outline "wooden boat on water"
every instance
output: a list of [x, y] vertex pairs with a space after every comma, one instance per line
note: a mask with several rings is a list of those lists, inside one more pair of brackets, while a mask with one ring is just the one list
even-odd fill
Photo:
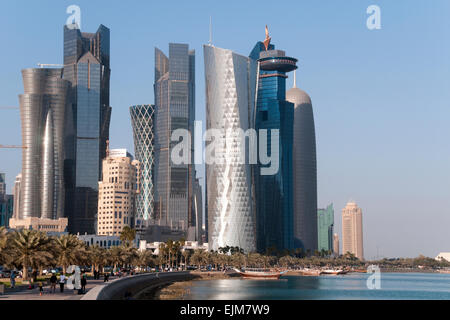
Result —
[[336, 269], [327, 269], [325, 270], [321, 270], [321, 275], [343, 275], [348, 273], [348, 270]]
[[305, 276], [320, 276], [321, 272], [321, 270], [311, 269], [301, 269], [303, 270], [299, 270], [300, 275]]
[[243, 270], [235, 269], [235, 271], [239, 273], [244, 279], [266, 279], [264, 280], [271, 279], [277, 280], [287, 271], [281, 271], [266, 269], [250, 269], [248, 268]]

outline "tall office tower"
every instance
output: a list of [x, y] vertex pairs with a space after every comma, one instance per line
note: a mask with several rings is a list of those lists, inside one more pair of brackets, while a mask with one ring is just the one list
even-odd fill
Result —
[[294, 118], [293, 161], [294, 199], [294, 235], [296, 247], [301, 246], [307, 251], [313, 252], [318, 248], [317, 221], [317, 178], [316, 147], [315, 128], [313, 112], [311, 100], [307, 93], [296, 87], [296, 76], [294, 72], [294, 87], [289, 90], [286, 95], [288, 101], [294, 103]]
[[133, 160], [130, 154], [124, 149], [116, 149], [110, 151], [106, 158], [104, 159], [102, 168], [103, 172], [102, 179], [99, 183], [98, 218], [97, 219], [97, 235], [119, 236], [124, 226], [129, 226], [133, 227], [135, 214], [135, 199], [136, 195], [139, 191], [139, 176], [140, 164], [138, 160]]
[[22, 71], [24, 87], [24, 94], [19, 95], [21, 116], [23, 149], [22, 164], [22, 174], [20, 192], [20, 210], [17, 219], [22, 220], [30, 218], [35, 218], [55, 220], [64, 217], [65, 182], [64, 178], [65, 144], [67, 137], [65, 130], [66, 126], [66, 111], [70, 107], [68, 101], [71, 86], [70, 82], [62, 79], [62, 69], [26, 69]]
[[346, 207], [342, 209], [342, 253], [345, 254], [349, 252], [353, 254], [361, 260], [364, 260], [363, 247], [363, 241], [362, 218], [362, 211], [355, 202], [351, 201], [347, 203]]
[[186, 129], [191, 133], [189, 159], [193, 159], [193, 130], [195, 115], [195, 51], [189, 49], [187, 44], [171, 44], [169, 46], [169, 58], [156, 47], [155, 52], [155, 112], [154, 135], [154, 220], [156, 225], [169, 226], [172, 230], [186, 232], [190, 226], [195, 226], [195, 219], [193, 207], [193, 198], [194, 166], [189, 163], [176, 164], [172, 161], [171, 154], [173, 149], [179, 142], [171, 142], [172, 133], [178, 129]]
[[[205, 45], [204, 50], [206, 85], [206, 110], [207, 130], [215, 129], [220, 137], [212, 138], [206, 142], [207, 153], [206, 164], [206, 184], [209, 246], [210, 250], [216, 250], [220, 247], [229, 246], [238, 246], [246, 252], [252, 252], [256, 250], [255, 206], [253, 202], [254, 191], [251, 165], [241, 157], [241, 150], [245, 143], [238, 134], [240, 130], [246, 131], [254, 127], [253, 119], [254, 115], [257, 71], [255, 61], [226, 49]], [[212, 150], [212, 155], [208, 157], [208, 149]]]
[[333, 251], [333, 238], [334, 216], [334, 211], [333, 204], [331, 204], [325, 209], [318, 209], [317, 217], [318, 221], [317, 223], [318, 227], [318, 250], [320, 251], [324, 250], [325, 251]]
[[5, 173], [0, 173], [0, 199], [1, 201], [4, 197], [6, 193], [6, 186]]
[[96, 33], [82, 33], [76, 25], [70, 26], [64, 26], [64, 78], [72, 83], [71, 97], [73, 102], [70, 118], [74, 118], [68, 124], [67, 131], [71, 133], [72, 138], [68, 140], [67, 162], [66, 167], [68, 195], [66, 203], [66, 209], [69, 220], [69, 232], [74, 233], [94, 233], [96, 220], [98, 196], [98, 182], [101, 177], [102, 160], [106, 157], [106, 145], [109, 138], [109, 129], [111, 110], [109, 99], [110, 89], [110, 30], [101, 24]]
[[339, 244], [339, 237], [337, 233], [335, 233], [333, 237], [333, 251], [334, 255], [338, 257], [340, 255]]
[[9, 220], [12, 218], [14, 209], [13, 207], [14, 203], [14, 200], [13, 195], [9, 195], [5, 194], [0, 200], [0, 227], [4, 227], [9, 228]]
[[140, 192], [136, 197], [136, 206], [135, 227], [140, 232], [144, 230], [154, 216], [153, 213], [154, 198], [153, 189], [153, 177], [152, 173], [154, 162], [154, 153], [153, 149], [154, 135], [154, 113], [155, 107], [152, 105], [139, 105], [130, 107], [130, 112], [133, 131], [135, 156], [140, 163]]
[[279, 149], [278, 160], [279, 168], [274, 175], [262, 175], [262, 169], [270, 165], [258, 164], [254, 170], [256, 198], [257, 242], [258, 251], [265, 252], [273, 248], [279, 251], [294, 248], [293, 217], [293, 199], [292, 162], [294, 105], [286, 100], [286, 83], [287, 73], [297, 69], [296, 63], [297, 59], [286, 56], [284, 51], [275, 50], [275, 46], [270, 44], [270, 37], [266, 26], [266, 40], [256, 44], [250, 55], [252, 59], [257, 60], [259, 73], [257, 99], [255, 128], [260, 134], [261, 140], [261, 130], [267, 130], [268, 141], [267, 154], [273, 154], [271, 136], [276, 129], [279, 133], [278, 143]]
[[20, 210], [20, 196], [22, 175], [21, 173], [17, 175], [16, 178], [13, 191], [14, 202], [13, 209], [14, 207], [13, 213], [13, 217], [14, 219], [18, 219]]
[[202, 190], [199, 179], [197, 177], [194, 182], [194, 208], [196, 224], [195, 229], [195, 241], [202, 242], [203, 234], [202, 228], [203, 224], [203, 201]]

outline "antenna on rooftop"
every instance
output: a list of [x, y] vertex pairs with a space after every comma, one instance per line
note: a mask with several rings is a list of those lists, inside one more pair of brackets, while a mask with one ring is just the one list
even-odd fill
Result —
[[209, 34], [209, 41], [208, 43], [211, 47], [212, 45], [212, 16], [210, 16]]

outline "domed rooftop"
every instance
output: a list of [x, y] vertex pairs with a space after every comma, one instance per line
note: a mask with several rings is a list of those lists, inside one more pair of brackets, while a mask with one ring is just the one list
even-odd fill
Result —
[[310, 96], [304, 91], [296, 87], [296, 74], [294, 71], [294, 87], [287, 91], [286, 94], [286, 100], [296, 105], [307, 104], [312, 104]]

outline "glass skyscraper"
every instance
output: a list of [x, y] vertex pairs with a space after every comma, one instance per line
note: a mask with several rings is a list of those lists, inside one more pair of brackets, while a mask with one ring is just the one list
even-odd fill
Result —
[[160, 50], [155, 48], [155, 110], [154, 133], [154, 223], [163, 226], [167, 226], [176, 231], [187, 231], [189, 227], [196, 225], [193, 199], [194, 195], [193, 185], [194, 181], [194, 167], [190, 164], [174, 164], [171, 159], [172, 148], [180, 142], [171, 142], [171, 137], [174, 130], [185, 129], [191, 133], [190, 150], [190, 159], [193, 159], [193, 133], [195, 114], [195, 51], [189, 49], [187, 44], [170, 43], [169, 48], [169, 58]]
[[292, 165], [294, 105], [286, 100], [286, 73], [297, 69], [296, 63], [297, 59], [285, 56], [285, 51], [275, 50], [275, 46], [270, 44], [270, 37], [264, 43], [258, 42], [250, 54], [251, 59], [258, 61], [258, 85], [255, 128], [258, 132], [263, 129], [267, 129], [268, 143], [267, 150], [268, 154], [272, 154], [271, 137], [272, 130], [279, 130], [279, 171], [274, 175], [261, 175], [261, 169], [264, 165], [258, 164], [254, 169], [255, 187], [256, 195], [257, 245], [258, 251], [263, 252], [273, 249], [280, 251], [294, 248], [293, 223], [293, 169]]
[[334, 211], [333, 204], [331, 204], [325, 209], [318, 209], [317, 217], [318, 235], [318, 250], [320, 251], [324, 250], [333, 252], [333, 239], [334, 233], [333, 235], [334, 219]]
[[22, 71], [24, 90], [24, 94], [19, 95], [21, 118], [23, 154], [22, 159], [22, 172], [20, 196], [20, 208], [17, 219], [22, 219], [35, 217], [39, 218], [56, 219], [64, 217], [65, 180], [64, 175], [64, 167], [67, 135], [66, 128], [66, 114], [70, 106], [68, 102], [71, 86], [70, 82], [62, 79], [62, 69], [26, 69]]
[[[257, 72], [255, 61], [226, 49], [205, 45], [204, 50], [206, 86], [206, 108], [207, 130], [214, 129], [220, 132], [220, 146], [216, 147], [214, 151], [216, 160], [207, 159], [206, 172], [206, 200], [209, 250], [217, 250], [221, 247], [230, 246], [236, 246], [241, 248], [246, 252], [252, 252], [256, 250], [255, 231], [255, 209], [253, 201], [254, 193], [251, 164], [241, 162], [241, 153], [243, 141], [239, 136], [226, 137], [227, 132], [236, 133], [241, 130], [246, 131], [253, 128]], [[206, 148], [210, 147], [212, 141], [208, 141]]]
[[136, 160], [140, 161], [140, 181], [139, 192], [136, 196], [136, 206], [135, 227], [140, 230], [146, 227], [153, 217], [153, 207], [154, 203], [153, 192], [153, 176], [152, 172], [153, 168], [154, 156], [153, 146], [154, 140], [154, 113], [155, 109], [154, 105], [139, 105], [130, 107], [130, 112], [133, 131], [135, 154]]
[[98, 182], [101, 177], [102, 160], [106, 155], [106, 146], [109, 139], [109, 124], [112, 110], [109, 103], [110, 61], [110, 30], [101, 24], [96, 33], [82, 33], [74, 24], [72, 27], [64, 26], [64, 78], [72, 83], [71, 99], [72, 98], [71, 120], [66, 130], [71, 133], [72, 137], [69, 141], [66, 164], [67, 188], [66, 214], [69, 219], [69, 232], [74, 233], [86, 233], [93, 234], [95, 229], [98, 195]]

